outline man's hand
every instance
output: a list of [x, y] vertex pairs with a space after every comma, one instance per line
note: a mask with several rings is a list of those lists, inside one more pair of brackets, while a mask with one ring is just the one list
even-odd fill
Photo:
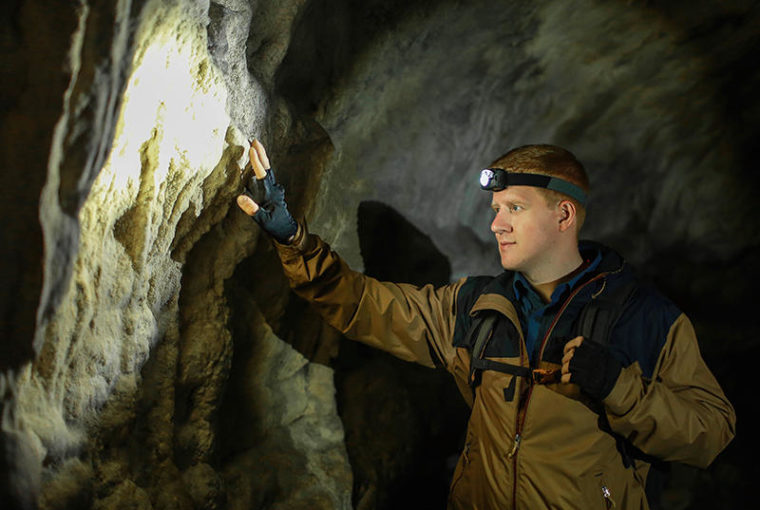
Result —
[[623, 366], [611, 355], [607, 347], [592, 341], [584, 342], [583, 336], [578, 336], [566, 343], [562, 360], [561, 374], [561, 382], [566, 383], [572, 382], [578, 384], [583, 392], [595, 399], [602, 400], [611, 392]]
[[254, 139], [249, 149], [249, 157], [258, 185], [264, 184], [264, 197], [261, 204], [256, 203], [248, 194], [242, 194], [237, 197], [237, 202], [240, 208], [257, 222], [263, 230], [276, 239], [280, 243], [287, 244], [297, 232], [298, 226], [288, 210], [284, 197], [284, 189], [276, 181], [263, 145], [259, 141]]

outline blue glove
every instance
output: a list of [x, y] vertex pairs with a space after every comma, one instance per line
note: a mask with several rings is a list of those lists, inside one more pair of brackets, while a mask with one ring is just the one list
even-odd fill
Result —
[[[288, 210], [285, 198], [284, 188], [276, 182], [273, 170], [269, 168], [264, 179], [258, 179], [251, 177], [248, 184], [255, 189], [246, 188], [251, 197], [255, 200], [259, 199], [259, 208], [253, 216], [254, 220], [259, 224], [262, 229], [280, 243], [287, 244], [292, 236], [296, 234], [299, 227]], [[259, 193], [262, 186], [264, 193]], [[261, 194], [262, 198], [257, 197]]]

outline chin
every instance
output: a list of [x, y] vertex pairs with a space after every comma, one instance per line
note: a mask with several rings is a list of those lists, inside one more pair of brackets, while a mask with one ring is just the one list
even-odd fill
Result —
[[519, 271], [519, 268], [517, 264], [513, 263], [511, 263], [502, 259], [501, 261], [501, 265], [503, 269], [511, 271]]

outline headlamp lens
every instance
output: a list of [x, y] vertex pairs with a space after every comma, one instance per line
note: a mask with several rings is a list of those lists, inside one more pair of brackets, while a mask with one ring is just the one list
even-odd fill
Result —
[[495, 176], [494, 172], [490, 169], [482, 169], [480, 176], [480, 185], [482, 189], [487, 190], [491, 189], [493, 186], [493, 181]]

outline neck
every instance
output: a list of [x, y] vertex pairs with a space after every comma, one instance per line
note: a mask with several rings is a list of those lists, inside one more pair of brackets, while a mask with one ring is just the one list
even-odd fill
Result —
[[569, 256], [561, 260], [555, 260], [550, 269], [543, 272], [530, 275], [524, 273], [523, 275], [546, 303], [551, 302], [551, 295], [558, 286], [570, 280], [582, 271], [585, 266], [584, 262], [580, 254], [576, 248]]

